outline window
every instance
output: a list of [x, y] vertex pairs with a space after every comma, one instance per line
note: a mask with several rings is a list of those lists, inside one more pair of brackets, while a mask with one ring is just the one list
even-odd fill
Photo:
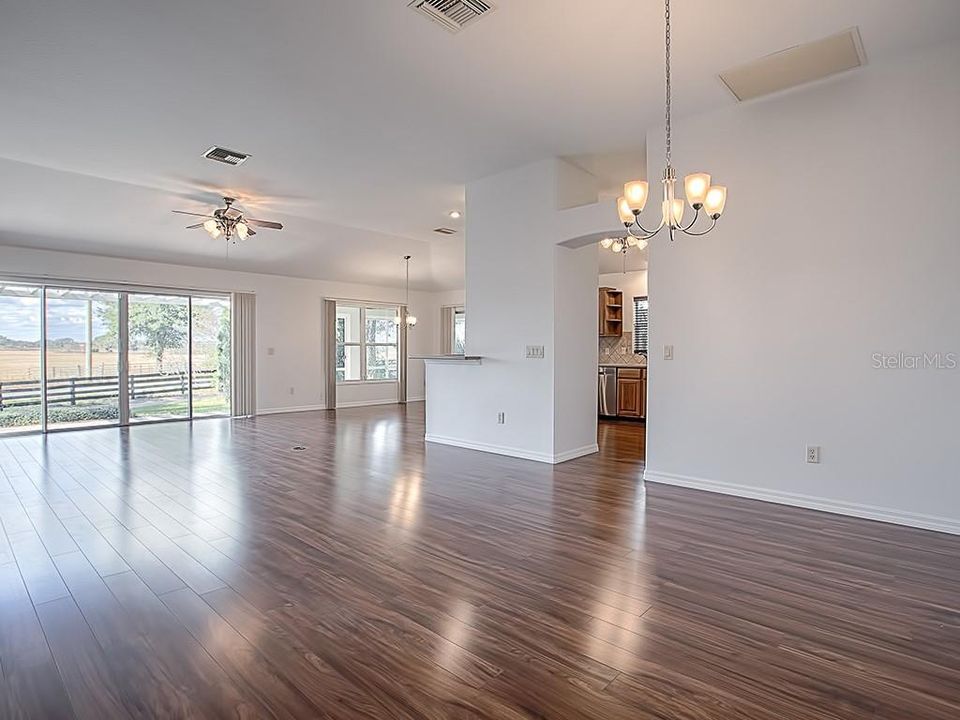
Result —
[[455, 308], [453, 316], [453, 334], [452, 332], [453, 343], [452, 352], [455, 354], [465, 354], [465, 312], [463, 308]]
[[648, 298], [644, 296], [642, 297], [634, 297], [634, 310], [633, 349], [634, 353], [647, 355], [648, 350], [648, 344], [649, 340], [648, 331]]
[[337, 350], [336, 382], [393, 381], [398, 380], [398, 328], [396, 320], [399, 311], [397, 307], [343, 305], [338, 303], [336, 315], [336, 334]]

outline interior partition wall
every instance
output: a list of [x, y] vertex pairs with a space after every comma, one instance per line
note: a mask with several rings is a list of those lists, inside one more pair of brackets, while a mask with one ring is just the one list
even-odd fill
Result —
[[231, 415], [234, 338], [232, 327], [233, 304], [231, 294], [100, 286], [75, 282], [26, 282], [0, 280], [0, 434], [108, 426]]

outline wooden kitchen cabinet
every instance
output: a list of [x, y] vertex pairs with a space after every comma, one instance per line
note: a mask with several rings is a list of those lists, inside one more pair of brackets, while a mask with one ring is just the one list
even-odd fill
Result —
[[647, 374], [645, 369], [642, 374], [641, 387], [641, 418], [647, 418]]
[[619, 368], [617, 379], [617, 415], [623, 417], [630, 417], [639, 418], [645, 416], [646, 397], [645, 399], [646, 370], [642, 368]]

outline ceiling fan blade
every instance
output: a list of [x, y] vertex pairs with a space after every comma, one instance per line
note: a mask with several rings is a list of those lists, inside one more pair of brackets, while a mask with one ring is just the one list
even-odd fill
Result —
[[248, 227], [247, 236], [247, 237], [251, 237], [257, 234], [252, 228]]
[[194, 229], [198, 228], [203, 227], [203, 223], [199, 223], [192, 225], [188, 226], [187, 225], [185, 229]]
[[203, 214], [184, 211], [174, 210], [171, 211], [177, 214], [181, 214], [198, 217], [208, 218], [212, 218], [212, 216], [208, 214]]
[[284, 225], [278, 222], [266, 221], [250, 218], [246, 218], [245, 221], [248, 225], [253, 225], [269, 229], [282, 230]]

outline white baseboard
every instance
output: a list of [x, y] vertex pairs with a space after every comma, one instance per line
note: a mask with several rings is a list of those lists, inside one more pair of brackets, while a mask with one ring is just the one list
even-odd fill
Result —
[[258, 409], [256, 415], [268, 415], [303, 412], [326, 410], [325, 405], [312, 405], [308, 406], [296, 406], [276, 408]]
[[482, 443], [435, 435], [425, 435], [425, 441], [433, 443], [473, 450], [550, 464], [556, 464], [581, 456], [598, 452], [598, 446], [594, 444], [556, 455], [533, 452], [517, 448]]
[[425, 396], [419, 396], [415, 397], [408, 397], [407, 400], [408, 403], [419, 402], [424, 402], [425, 400]]
[[561, 453], [555, 454], [553, 462], [558, 464], [577, 458], [599, 452], [599, 448], [597, 443], [593, 443], [582, 447]]
[[394, 399], [388, 400], [366, 400], [362, 401], [340, 402], [337, 403], [337, 409], [342, 409], [360, 407], [398, 404], [398, 400]]
[[707, 491], [804, 508], [952, 534], [960, 535], [960, 521], [948, 518], [907, 512], [897, 510], [806, 495], [772, 490], [688, 476], [645, 470], [644, 481]]

